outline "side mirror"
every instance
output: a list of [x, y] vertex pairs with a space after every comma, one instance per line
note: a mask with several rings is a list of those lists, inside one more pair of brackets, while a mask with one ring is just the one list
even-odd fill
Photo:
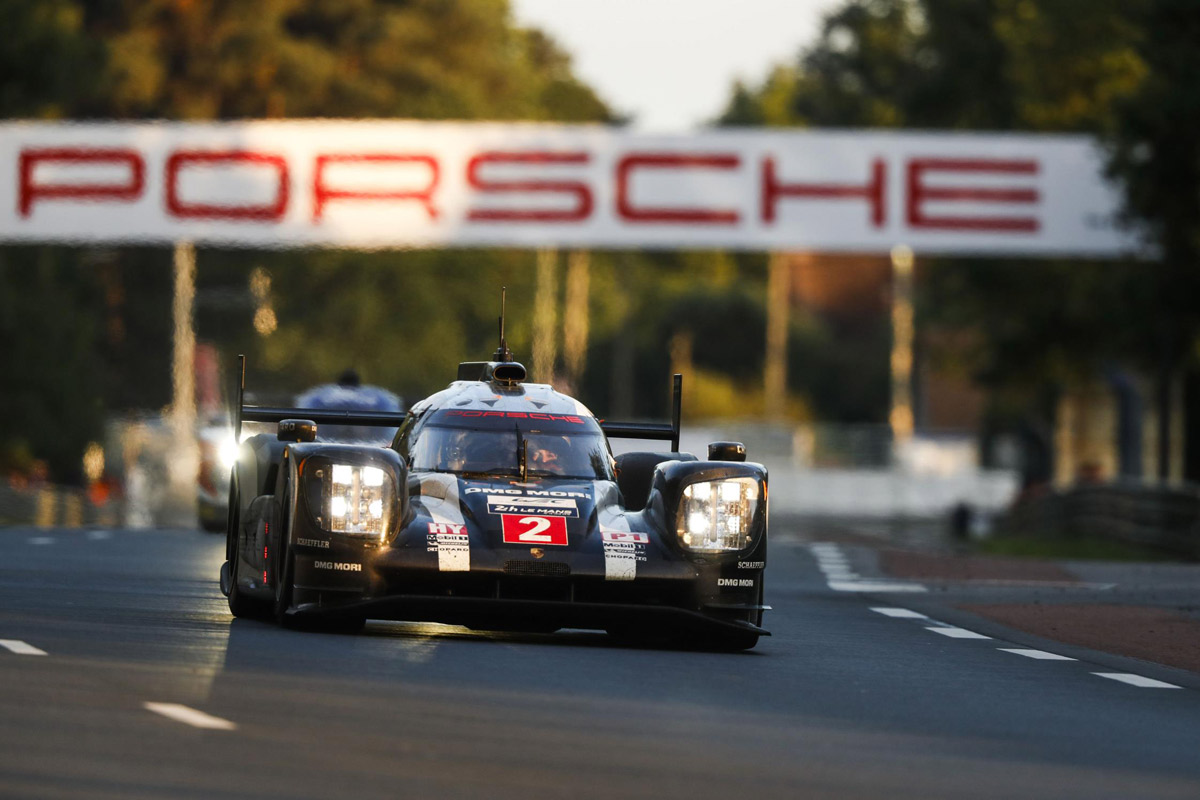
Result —
[[301, 442], [312, 442], [316, 439], [317, 425], [314, 421], [299, 419], [284, 419], [278, 423], [277, 432], [278, 441]]
[[746, 449], [744, 444], [739, 442], [723, 441], [710, 443], [708, 446], [708, 461], [721, 461], [742, 462], [746, 462]]

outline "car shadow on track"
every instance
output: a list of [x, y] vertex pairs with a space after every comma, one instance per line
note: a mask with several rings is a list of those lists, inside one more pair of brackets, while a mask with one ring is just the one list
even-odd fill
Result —
[[512, 631], [476, 630], [461, 626], [433, 623], [372, 620], [359, 632], [350, 633], [284, 629], [270, 622], [247, 619], [235, 619], [231, 621], [225, 667], [235, 669], [260, 667], [277, 660], [280, 653], [303, 652], [310, 657], [323, 651], [362, 650], [372, 651], [392, 643], [411, 649], [457, 643], [471, 645], [522, 645], [619, 651], [695, 652], [728, 655], [765, 656], [764, 652], [752, 650], [732, 653], [723, 653], [704, 646], [704, 642], [679, 642], [664, 638], [618, 637], [601, 631], [577, 629], [562, 629], [553, 633]]

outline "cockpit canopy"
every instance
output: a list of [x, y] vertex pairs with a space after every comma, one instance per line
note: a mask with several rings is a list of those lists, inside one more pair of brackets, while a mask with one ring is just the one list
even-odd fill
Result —
[[471, 476], [497, 476], [520, 477], [521, 461], [525, 460], [527, 478], [565, 478], [589, 480], [614, 480], [612, 458], [605, 436], [591, 416], [464, 409], [443, 409], [429, 412], [399, 443], [401, 452], [409, 457], [411, 470], [445, 472]]

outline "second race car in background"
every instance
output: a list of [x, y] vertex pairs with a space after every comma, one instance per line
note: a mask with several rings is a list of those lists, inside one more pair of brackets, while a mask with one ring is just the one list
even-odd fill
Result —
[[[227, 417], [215, 417], [197, 432], [200, 461], [197, 480], [197, 512], [200, 525], [207, 532], [223, 532], [227, 530], [230, 501], [230, 478], [239, 448], [239, 438]], [[348, 370], [340, 375], [336, 383], [320, 385], [307, 390], [294, 399], [297, 409], [320, 409], [325, 410], [402, 412], [403, 406], [400, 397], [378, 386], [363, 385], [356, 371]], [[391, 441], [397, 429], [384, 427], [339, 426], [331, 425], [322, 429], [321, 440], [384, 444]]]

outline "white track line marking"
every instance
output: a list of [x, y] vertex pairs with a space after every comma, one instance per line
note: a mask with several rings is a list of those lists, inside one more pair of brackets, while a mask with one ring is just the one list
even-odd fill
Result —
[[33, 537], [28, 540], [29, 545], [46, 545], [53, 544], [55, 540], [53, 537]]
[[808, 545], [830, 590], [844, 592], [926, 592], [926, 587], [914, 582], [883, 579], [863, 578], [851, 567], [847, 558], [841, 551], [838, 545], [827, 543], [816, 543]]
[[111, 532], [106, 530], [89, 530], [86, 535], [89, 540], [104, 540], [111, 537]]
[[926, 627], [926, 630], [933, 631], [951, 638], [968, 639], [990, 639], [990, 637], [965, 629], [952, 626], [942, 626], [932, 627]]
[[1054, 653], [1033, 649], [1005, 648], [997, 648], [1004, 652], [1012, 653], [1030, 658], [1041, 660], [1075, 661], [1076, 659]]
[[1182, 687], [1142, 676], [1128, 673], [1107, 673], [1095, 672], [1091, 674], [1143, 688], [1163, 688], [1178, 689]]
[[859, 580], [851, 582], [832, 581], [828, 582], [829, 588], [835, 591], [852, 592], [927, 592], [926, 587], [916, 584], [895, 583], [886, 581]]
[[17, 640], [0, 639], [0, 646], [15, 654], [23, 655], [46, 656], [46, 652], [23, 641]]
[[143, 706], [148, 710], [179, 722], [199, 728], [223, 730], [232, 730], [237, 727], [235, 723], [205, 713], [180, 704], [147, 702]]
[[874, 607], [869, 610], [894, 618], [929, 619], [926, 615], [904, 608]]

